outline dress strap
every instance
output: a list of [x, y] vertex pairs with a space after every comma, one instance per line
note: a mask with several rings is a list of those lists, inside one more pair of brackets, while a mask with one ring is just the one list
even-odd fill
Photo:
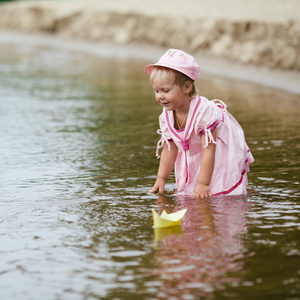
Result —
[[210, 101], [214, 103], [217, 105], [217, 106], [225, 110], [227, 110], [227, 105], [221, 100], [217, 99], [214, 99]]
[[208, 147], [208, 144], [211, 143], [217, 144], [217, 143], [214, 139], [211, 131], [208, 127], [207, 129], [204, 129], [203, 131], [205, 135], [205, 145], [202, 147], [204, 148]]
[[160, 158], [159, 151], [159, 149], [163, 148], [164, 143], [166, 142], [168, 146], [169, 151], [171, 148], [171, 146], [168, 140], [165, 135], [164, 135], [160, 129], [158, 131], [157, 129], [157, 133], [161, 135], [161, 139], [158, 141], [156, 151], [156, 157], [159, 158]]
[[214, 99], [210, 101], [212, 102], [220, 108], [222, 115], [222, 122], [224, 122], [225, 116], [225, 115], [227, 112], [227, 105], [221, 100], [217, 99]]

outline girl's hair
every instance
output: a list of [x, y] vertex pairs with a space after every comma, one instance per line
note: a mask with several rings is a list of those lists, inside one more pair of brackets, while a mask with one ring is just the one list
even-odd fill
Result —
[[197, 95], [197, 90], [194, 81], [190, 78], [184, 74], [175, 70], [165, 67], [159, 66], [155, 66], [152, 71], [150, 77], [150, 82], [152, 83], [154, 76], [157, 75], [163, 78], [166, 77], [171, 80], [173, 80], [173, 84], [174, 84], [178, 85], [182, 91], [186, 82], [187, 81], [191, 82], [192, 86], [192, 88], [190, 92], [189, 93], [189, 97], [193, 97]]

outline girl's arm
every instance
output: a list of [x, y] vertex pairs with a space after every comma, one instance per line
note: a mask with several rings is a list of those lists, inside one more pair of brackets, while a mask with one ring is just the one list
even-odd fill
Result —
[[154, 185], [150, 191], [148, 192], [153, 193], [158, 191], [159, 193], [163, 193], [165, 185], [166, 180], [168, 179], [173, 169], [176, 159], [178, 150], [177, 147], [173, 141], [170, 141], [170, 143], [171, 147], [169, 151], [167, 144], [165, 143], [161, 154], [160, 163], [156, 181]]
[[[212, 195], [209, 186], [213, 172], [214, 168], [215, 158], [215, 154], [216, 144], [212, 143], [212, 142], [208, 144], [209, 145], [205, 148], [204, 149], [205, 141], [205, 136], [204, 133], [201, 137], [202, 150], [201, 165], [200, 172], [197, 185], [194, 192], [194, 197], [202, 198], [210, 198]], [[212, 130], [212, 135], [214, 139], [215, 141], [216, 139], [217, 133], [217, 129]]]

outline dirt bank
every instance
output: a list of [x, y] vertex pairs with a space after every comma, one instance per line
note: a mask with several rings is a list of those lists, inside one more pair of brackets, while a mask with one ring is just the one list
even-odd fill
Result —
[[266, 0], [262, 1], [254, 0], [210, 0], [205, 1], [191, 0], [184, 2], [177, 0], [169, 1], [155, 0], [139, 2], [138, 0], [117, 0], [111, 1], [95, 0], [61, 2], [51, 1], [25, 1], [5, 3], [0, 5], [0, 28], [25, 32], [46, 32], [69, 38], [77, 38], [98, 41], [108, 40], [118, 44], [140, 43], [166, 47], [181, 48], [194, 54], [201, 53], [214, 56], [223, 57], [232, 61], [269, 67], [284, 70], [295, 70], [300, 71], [300, 2], [296, 0]]

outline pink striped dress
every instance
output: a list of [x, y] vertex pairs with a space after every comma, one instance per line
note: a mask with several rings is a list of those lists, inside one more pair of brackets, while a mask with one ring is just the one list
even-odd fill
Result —
[[[227, 194], [230, 195], [239, 195], [247, 193], [247, 174], [250, 170], [248, 165], [255, 161], [246, 143], [244, 133], [240, 125], [226, 109], [226, 105], [221, 100], [214, 100], [210, 101], [204, 97], [197, 96], [191, 100], [185, 129], [180, 130], [174, 129], [174, 118], [173, 111], [169, 111], [164, 108], [162, 113], [159, 118], [160, 128], [158, 132], [161, 136], [157, 146], [157, 157], [159, 157], [158, 152], [165, 142], [170, 146], [169, 140], [172, 140], [178, 148], [177, 158], [175, 164], [175, 173], [177, 190], [178, 194], [193, 195], [199, 177], [201, 162], [201, 134], [205, 135], [205, 147], [212, 142], [216, 144], [215, 160], [215, 164], [210, 186], [211, 191], [213, 195]], [[211, 131], [217, 127], [217, 137], [214, 141]]]

